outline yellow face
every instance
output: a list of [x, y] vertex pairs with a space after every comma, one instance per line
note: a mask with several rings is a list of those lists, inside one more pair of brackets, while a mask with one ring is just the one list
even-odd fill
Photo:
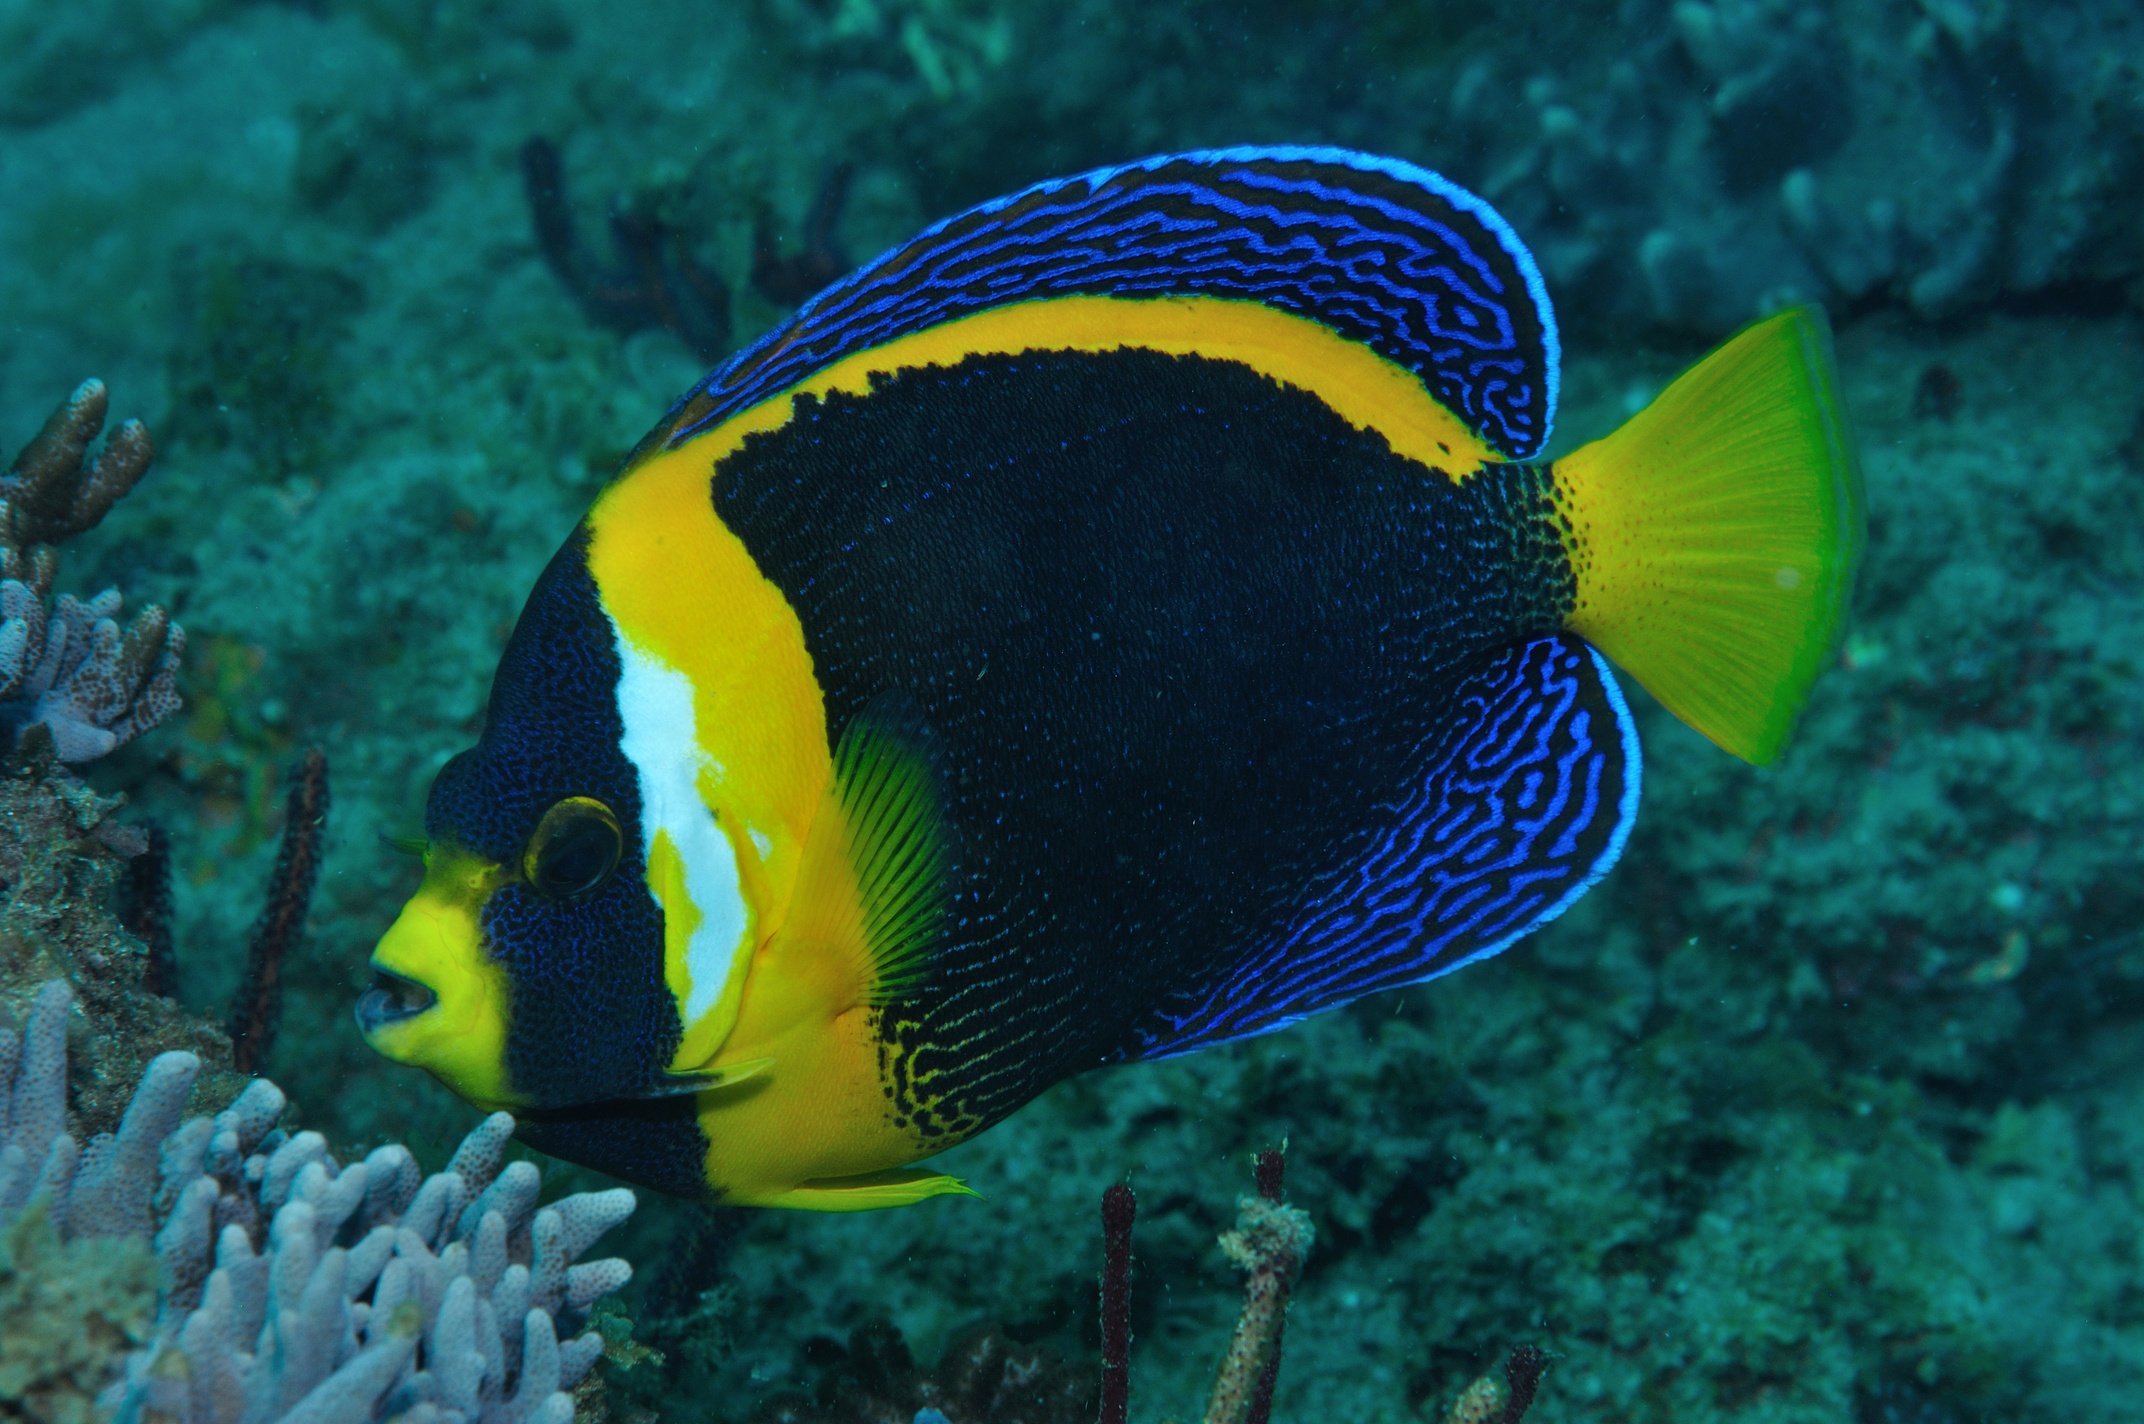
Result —
[[428, 851], [425, 881], [375, 949], [371, 966], [380, 977], [369, 1012], [361, 1004], [360, 1019], [372, 1048], [393, 1060], [428, 1070], [464, 1099], [488, 1109], [511, 1108], [523, 1102], [506, 1083], [505, 1068], [510, 991], [503, 965], [485, 949], [480, 917], [484, 905], [504, 881], [504, 871], [462, 851]]

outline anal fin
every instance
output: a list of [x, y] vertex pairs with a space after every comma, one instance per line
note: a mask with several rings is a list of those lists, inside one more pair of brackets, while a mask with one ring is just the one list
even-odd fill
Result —
[[1604, 658], [1575, 636], [1559, 634], [1505, 649], [1462, 680], [1439, 713], [1441, 724], [1423, 746], [1413, 788], [1403, 789], [1351, 865], [1312, 891], [1287, 927], [1266, 944], [1251, 945], [1213, 981], [1184, 989], [1162, 1002], [1118, 1052], [1124, 1058], [1158, 1058], [1273, 1030], [1370, 993], [1431, 979], [1498, 952], [1563, 912], [1615, 862], [1636, 814], [1641, 763], [1633, 724]]
[[981, 1196], [958, 1179], [943, 1173], [911, 1168], [868, 1173], [847, 1177], [810, 1180], [760, 1203], [764, 1205], [831, 1212], [861, 1211], [910, 1205], [938, 1196]]

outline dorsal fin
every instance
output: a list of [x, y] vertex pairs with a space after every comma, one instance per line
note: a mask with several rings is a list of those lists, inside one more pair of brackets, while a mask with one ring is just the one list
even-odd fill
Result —
[[787, 389], [841, 358], [991, 307], [1076, 294], [1127, 297], [1207, 296], [1252, 301], [1315, 320], [1415, 374], [1434, 398], [1491, 447], [1510, 459], [1530, 458], [1547, 444], [1556, 405], [1559, 351], [1552, 312], [1533, 259], [1502, 219], [1481, 199], [1434, 173], [1400, 161], [1323, 147], [1243, 147], [1172, 154], [1047, 182], [955, 215], [852, 273], [716, 370], [678, 404], [650, 439], [675, 445]]

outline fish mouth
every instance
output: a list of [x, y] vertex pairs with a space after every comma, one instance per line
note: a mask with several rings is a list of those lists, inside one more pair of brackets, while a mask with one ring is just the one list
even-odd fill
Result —
[[369, 1037], [381, 1029], [413, 1019], [435, 1008], [438, 1003], [438, 995], [434, 990], [418, 981], [385, 969], [376, 964], [372, 966], [374, 982], [359, 998], [354, 1011], [359, 1028]]

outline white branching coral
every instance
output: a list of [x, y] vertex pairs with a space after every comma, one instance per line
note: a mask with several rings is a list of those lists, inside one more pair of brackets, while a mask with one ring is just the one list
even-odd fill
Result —
[[148, 436], [138, 420], [124, 423], [93, 458], [88, 451], [104, 425], [108, 400], [103, 383], [92, 380], [76, 389], [0, 477], [0, 730], [11, 740], [33, 724], [49, 730], [61, 761], [78, 763], [98, 758], [174, 714], [180, 706], [175, 680], [186, 641], [182, 629], [154, 604], [123, 624], [121, 594], [110, 588], [85, 601], [66, 594], [51, 600], [57, 559], [49, 546], [93, 526], [140, 480], [154, 455]]
[[631, 1276], [622, 1260], [579, 1261], [596, 1239], [631, 1213], [635, 1199], [626, 1189], [576, 1194], [540, 1207], [536, 1168], [527, 1162], [499, 1165], [514, 1122], [495, 1113], [469, 1134], [444, 1171], [424, 1177], [406, 1147], [389, 1144], [343, 1166], [318, 1133], [280, 1130], [283, 1094], [259, 1078], [217, 1116], [180, 1120], [200, 1062], [190, 1053], [166, 1053], [149, 1063], [119, 1128], [80, 1148], [65, 1130], [66, 1026], [72, 991], [57, 981], [42, 989], [21, 1032], [0, 1029], [0, 1233], [41, 1212], [62, 1242], [100, 1236], [153, 1238], [159, 1276], [152, 1339], [130, 1355], [102, 1402], [120, 1424], [355, 1424], [390, 1418], [420, 1424], [570, 1424], [574, 1389], [602, 1352], [598, 1333], [575, 1334], [592, 1304]]

